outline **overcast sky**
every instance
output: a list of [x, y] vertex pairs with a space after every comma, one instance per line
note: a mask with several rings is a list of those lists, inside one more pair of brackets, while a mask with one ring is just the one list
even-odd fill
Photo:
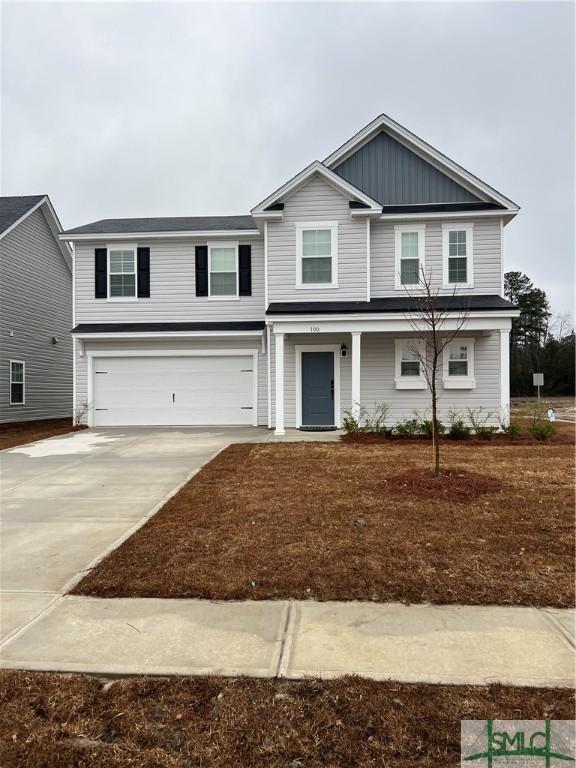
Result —
[[2, 47], [2, 195], [48, 193], [66, 229], [106, 217], [243, 214], [315, 158], [321, 160], [381, 112], [386, 113], [519, 204], [523, 210], [505, 230], [505, 267], [526, 272], [550, 297], [554, 312], [572, 312], [574, 272], [574, 6], [570, 3], [542, 2], [486, 3], [174, 3], [31, 3], [3, 2]]

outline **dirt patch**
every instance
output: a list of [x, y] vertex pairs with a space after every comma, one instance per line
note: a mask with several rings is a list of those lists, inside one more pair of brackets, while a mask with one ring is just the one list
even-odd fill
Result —
[[72, 424], [72, 417], [56, 419], [39, 420], [6, 424], [0, 425], [0, 450], [14, 447], [47, 438], [85, 429], [86, 427], [82, 426], [74, 427]]
[[494, 477], [458, 468], [444, 468], [439, 477], [435, 477], [427, 468], [411, 469], [401, 474], [393, 476], [383, 482], [383, 490], [393, 493], [402, 494], [408, 493], [421, 498], [441, 500], [451, 502], [465, 502], [475, 499], [484, 494], [495, 493], [501, 490], [503, 486], [501, 481]]
[[449, 686], [372, 681], [348, 676], [327, 682], [314, 679], [298, 682], [207, 677], [160, 679], [143, 678], [122, 680], [104, 689], [96, 679], [81, 676], [0, 671], [0, 743], [3, 768], [197, 768], [325, 768], [375, 767], [400, 768], [456, 768], [460, 763], [460, 719], [573, 719], [574, 713], [573, 694], [567, 689], [518, 688], [501, 686]]
[[233, 445], [217, 456], [155, 515], [76, 586], [74, 593], [106, 597], [357, 600], [481, 604], [508, 604], [567, 607], [574, 601], [573, 557], [574, 547], [573, 480], [573, 446], [546, 444], [463, 449], [457, 444], [443, 447], [444, 466], [486, 475], [503, 484], [501, 490], [469, 499], [422, 498], [410, 493], [390, 493], [384, 482], [396, 476], [431, 468], [431, 444], [394, 442], [375, 446], [304, 442]]

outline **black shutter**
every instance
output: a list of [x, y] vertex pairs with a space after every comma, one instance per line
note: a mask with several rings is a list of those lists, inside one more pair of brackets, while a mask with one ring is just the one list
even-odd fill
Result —
[[138, 247], [137, 252], [137, 295], [139, 298], [146, 297], [150, 297], [150, 247]]
[[241, 244], [239, 247], [239, 296], [251, 296], [251, 245], [247, 244]]
[[195, 249], [196, 279], [196, 296], [208, 296], [208, 245], [197, 245]]
[[107, 248], [95, 248], [95, 298], [107, 298]]

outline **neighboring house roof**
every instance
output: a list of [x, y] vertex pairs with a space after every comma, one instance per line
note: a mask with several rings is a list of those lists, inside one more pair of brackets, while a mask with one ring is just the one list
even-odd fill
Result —
[[264, 321], [233, 321], [231, 322], [176, 322], [154, 323], [89, 323], [79, 324], [72, 330], [72, 334], [132, 333], [193, 332], [219, 332], [241, 332], [260, 331], [264, 329], [265, 325]]
[[26, 220], [28, 216], [38, 209], [41, 209], [52, 232], [69, 269], [72, 270], [71, 250], [67, 244], [59, 240], [59, 234], [62, 230], [62, 226], [50, 201], [48, 195], [35, 195], [31, 196], [0, 196], [0, 239], [4, 238], [10, 232]]
[[12, 228], [14, 224], [37, 208], [47, 196], [45, 195], [0, 197], [0, 236], [8, 229]]
[[61, 235], [104, 234], [142, 234], [175, 232], [182, 233], [227, 231], [242, 232], [240, 231], [252, 232], [258, 230], [253, 218], [248, 215], [239, 215], [237, 216], [166, 217], [136, 218], [108, 219], [101, 220], [65, 231]]
[[[423, 300], [419, 297], [402, 296], [398, 297], [375, 298], [368, 302], [362, 301], [304, 302], [282, 302], [269, 304], [266, 315], [370, 313], [376, 312], [383, 313], [397, 313], [417, 311]], [[498, 295], [437, 295], [435, 305], [438, 310], [461, 311], [483, 311], [512, 310], [516, 309], [515, 305]]]
[[335, 171], [356, 153], [383, 132], [424, 160], [429, 164], [481, 199], [487, 201], [491, 200], [514, 212], [519, 210], [518, 205], [490, 186], [385, 114], [382, 114], [362, 129], [323, 161], [326, 166]]

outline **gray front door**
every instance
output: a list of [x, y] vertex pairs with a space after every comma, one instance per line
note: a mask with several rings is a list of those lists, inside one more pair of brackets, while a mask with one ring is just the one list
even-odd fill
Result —
[[301, 352], [302, 395], [302, 425], [319, 426], [334, 426], [334, 352]]

